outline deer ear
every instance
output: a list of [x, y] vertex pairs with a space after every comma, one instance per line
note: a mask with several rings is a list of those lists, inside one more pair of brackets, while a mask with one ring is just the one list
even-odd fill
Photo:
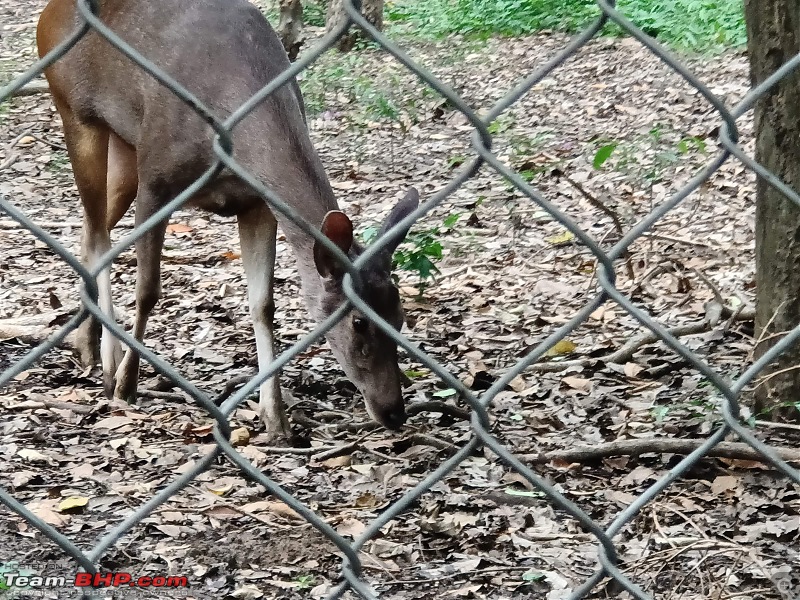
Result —
[[[321, 232], [347, 256], [353, 242], [353, 224], [344, 212], [336, 210], [327, 213], [321, 227]], [[315, 240], [313, 251], [314, 261], [319, 274], [326, 278], [342, 278], [346, 270], [324, 244]]]
[[419, 205], [419, 194], [416, 188], [411, 187], [402, 200], [400, 200], [390, 212], [381, 226], [378, 235], [376, 239], [377, 243], [382, 243], [384, 249], [391, 255], [408, 233], [410, 226], [397, 232], [393, 233], [390, 239], [382, 239], [386, 232], [401, 221], [416, 209]]

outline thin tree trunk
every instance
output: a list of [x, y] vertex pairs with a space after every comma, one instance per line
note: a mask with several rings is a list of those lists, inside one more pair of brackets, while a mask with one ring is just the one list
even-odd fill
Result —
[[[362, 0], [361, 13], [370, 24], [380, 31], [383, 31], [383, 18], [384, 0]], [[326, 34], [335, 28], [341, 21], [347, 17], [343, 4], [343, 0], [329, 0], [326, 19]], [[351, 27], [349, 31], [343, 36], [342, 36], [337, 44], [337, 48], [342, 52], [346, 52], [352, 49], [358, 39], [363, 38], [363, 33], [358, 27]]]
[[278, 26], [276, 30], [291, 61], [295, 60], [298, 54], [304, 38], [302, 34], [303, 24], [303, 12], [301, 0], [280, 0], [279, 5], [279, 12], [280, 18]]
[[[756, 357], [761, 356], [790, 330], [800, 323], [800, 209], [790, 200], [759, 178], [756, 193], [756, 280], [757, 286], [756, 331], [757, 340]], [[755, 106], [756, 160], [794, 190], [800, 191], [800, 72], [796, 69], [757, 101]], [[744, 0], [752, 84], [759, 84], [800, 51], [800, 4], [795, 0]], [[767, 409], [773, 419], [797, 419], [800, 413], [796, 407], [800, 398], [800, 344], [796, 344], [763, 373], [755, 392], [755, 409], [759, 412]]]

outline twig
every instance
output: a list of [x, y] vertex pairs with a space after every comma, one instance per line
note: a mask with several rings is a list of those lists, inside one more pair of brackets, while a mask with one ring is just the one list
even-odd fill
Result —
[[644, 232], [641, 236], [677, 243], [706, 248], [714, 248], [709, 244], [703, 242], [661, 234], [658, 234], [650, 232]]
[[343, 423], [329, 424], [321, 422], [309, 417], [301, 410], [294, 410], [291, 416], [292, 420], [297, 423], [308, 429], [324, 428], [331, 429], [335, 431], [371, 431], [378, 428], [379, 424], [373, 421], [369, 421], [350, 423]]
[[299, 448], [287, 446], [257, 446], [256, 448], [260, 451], [269, 454], [282, 454], [305, 455], [312, 455], [321, 451], [323, 452], [329, 452], [340, 449], [342, 447], [317, 447]]
[[[520, 459], [531, 464], [544, 464], [552, 461], [583, 462], [604, 458], [619, 456], [638, 456], [642, 454], [661, 453], [689, 454], [705, 443], [705, 440], [694, 439], [646, 438], [631, 440], [619, 440], [594, 446], [581, 446], [570, 449], [533, 454], [522, 455]], [[705, 456], [757, 461], [767, 463], [766, 459], [757, 451], [747, 444], [735, 442], [721, 442], [710, 450]], [[786, 462], [800, 463], [800, 450], [792, 448], [772, 447], [773, 451]]]
[[754, 391], [759, 388], [767, 382], [773, 378], [782, 374], [800, 369], [800, 365], [792, 365], [792, 366], [777, 370], [764, 375], [758, 378], [756, 384], [753, 388], [753, 392]]
[[21, 97], [47, 93], [49, 93], [49, 87], [46, 81], [32, 81], [18, 89], [11, 94], [11, 97]]
[[706, 285], [712, 292], [716, 301], [723, 306], [726, 304], [719, 290], [715, 284], [700, 270], [696, 268], [690, 270], [697, 275]]
[[253, 376], [241, 375], [231, 379], [226, 383], [224, 388], [212, 401], [215, 405], [219, 406], [233, 394], [237, 389], [251, 380]]
[[[69, 227], [78, 228], [82, 226], [81, 222], [73, 221], [47, 221], [45, 222], [36, 222], [36, 225], [42, 228], [49, 229], [60, 229]], [[0, 229], [23, 229], [22, 225], [15, 221], [4, 220], [0, 222]]]
[[93, 406], [82, 405], [64, 401], [57, 400], [46, 395], [34, 392], [27, 395], [29, 400], [23, 401], [8, 408], [12, 410], [44, 408], [51, 409], [68, 410], [78, 414], [90, 414], [97, 408]]
[[136, 394], [140, 397], [154, 399], [160, 399], [181, 402], [186, 402], [187, 398], [187, 395], [183, 393], [175, 392], [162, 391], [150, 389], [139, 389]]
[[5, 150], [6, 158], [0, 165], [0, 172], [11, 166], [18, 158], [18, 154], [12, 151], [13, 149], [19, 141], [30, 134], [30, 130], [26, 130], [20, 134], [6, 146]]
[[[475, 569], [467, 571], [457, 571], [449, 573], [442, 573], [437, 576], [437, 580], [456, 578], [462, 576], [479, 575], [515, 571], [526, 571], [532, 569], [532, 565], [527, 566], [517, 565], [508, 565], [510, 566], [491, 567], [480, 569]], [[383, 581], [382, 584], [387, 586], [396, 585], [410, 585], [420, 583], [429, 583], [433, 580], [429, 578], [422, 578], [418, 579], [413, 579], [389, 581]]]
[[426, 445], [431, 446], [440, 450], [449, 452], [453, 454], [457, 451], [457, 447], [449, 442], [424, 433], [413, 433], [403, 439], [414, 445]]
[[755, 425], [763, 427], [778, 429], [785, 429], [789, 430], [800, 431], [800, 424], [777, 422], [759, 420], [755, 420]]
[[38, 141], [55, 149], [67, 152], [68, 150], [66, 146], [55, 142], [50, 141], [32, 132], [28, 135]]
[[[313, 455], [310, 460], [314, 462], [319, 462], [352, 453], [359, 448], [359, 442], [354, 442], [335, 447], [323, 448], [321, 452]], [[315, 450], [319, 450], [319, 448], [315, 448]]]
[[[753, 344], [751, 354], [755, 352], [762, 342], [766, 341], [765, 337], [771, 326], [776, 319], [780, 311], [786, 303], [785, 301], [778, 306], [770, 317], [768, 321], [761, 330], [758, 337]], [[772, 337], [778, 337], [776, 336], [769, 336]]]
[[439, 401], [426, 401], [422, 402], [415, 402], [408, 405], [407, 410], [407, 415], [412, 416], [424, 412], [436, 412], [464, 420], [469, 420], [471, 416], [470, 412], [454, 405]]
[[[607, 206], [601, 201], [593, 195], [586, 191], [582, 185], [571, 178], [563, 171], [556, 169], [554, 172], [557, 177], [562, 177], [578, 191], [591, 204], [610, 217], [620, 238], [624, 237], [624, 232], [621, 221], [615, 211]], [[627, 274], [632, 282], [635, 278], [635, 273], [631, 261], [631, 255], [629, 251], [624, 252]]]

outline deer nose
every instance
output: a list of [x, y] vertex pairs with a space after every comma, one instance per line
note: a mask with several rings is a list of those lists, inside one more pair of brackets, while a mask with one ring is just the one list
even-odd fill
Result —
[[388, 429], [393, 430], [400, 429], [407, 419], [407, 415], [403, 406], [399, 407], [382, 413], [380, 421], [382, 425]]

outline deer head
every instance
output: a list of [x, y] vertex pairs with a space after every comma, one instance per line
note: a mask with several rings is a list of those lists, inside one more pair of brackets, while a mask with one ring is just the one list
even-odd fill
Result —
[[[399, 429], [407, 419], [401, 388], [401, 378], [395, 342], [355, 308], [326, 334], [329, 345], [348, 378], [354, 383], [364, 397], [368, 414], [388, 429]], [[419, 196], [416, 189], [411, 188], [406, 195], [392, 210], [383, 223], [374, 243], [382, 244], [381, 250], [361, 271], [362, 288], [359, 294], [373, 310], [399, 332], [404, 322], [404, 315], [398, 290], [391, 279], [392, 254], [407, 233], [407, 229], [394, 234], [388, 239], [384, 235], [418, 206]], [[333, 255], [322, 243], [314, 242], [314, 261], [322, 283], [321, 311], [326, 318], [347, 300], [342, 285], [346, 271]], [[365, 250], [354, 238], [352, 222], [342, 211], [328, 211], [320, 231], [353, 261]]]

